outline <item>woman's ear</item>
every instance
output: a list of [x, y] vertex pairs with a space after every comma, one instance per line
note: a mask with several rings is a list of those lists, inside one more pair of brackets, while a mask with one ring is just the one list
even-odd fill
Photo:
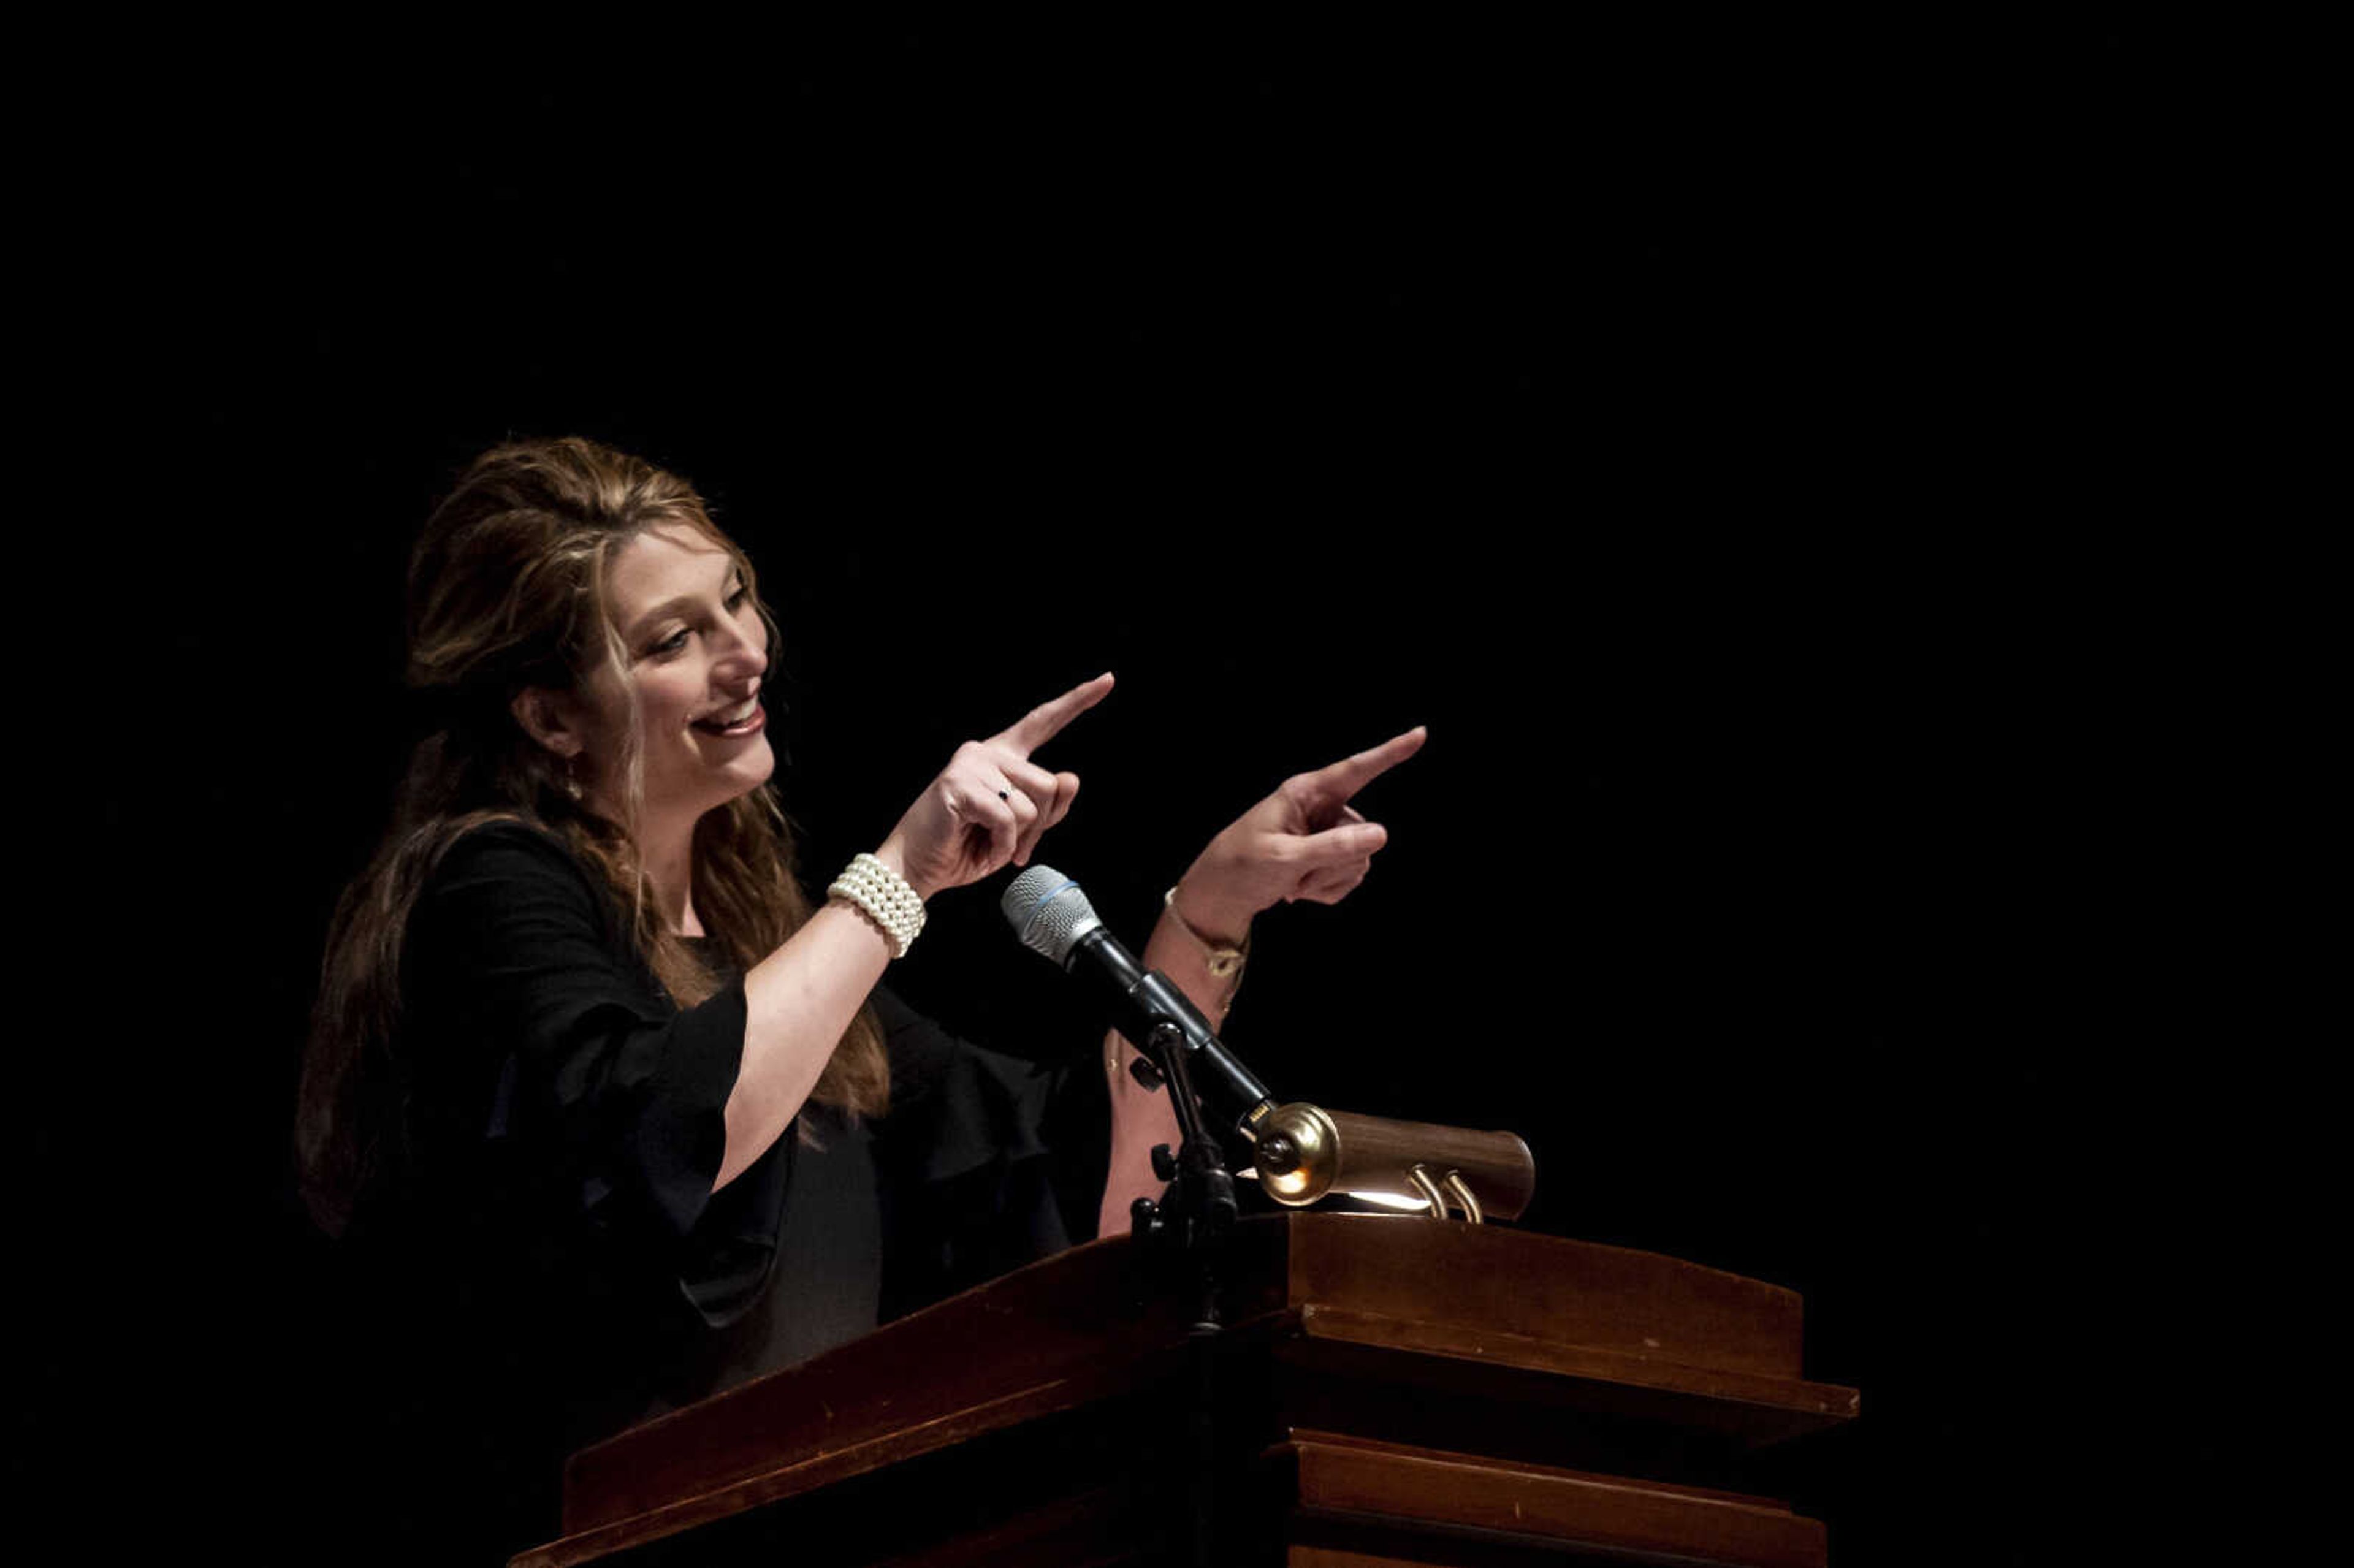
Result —
[[511, 714], [527, 736], [544, 748], [559, 757], [569, 759], [581, 754], [586, 745], [577, 708], [569, 695], [542, 687], [528, 687], [517, 694], [510, 704]]

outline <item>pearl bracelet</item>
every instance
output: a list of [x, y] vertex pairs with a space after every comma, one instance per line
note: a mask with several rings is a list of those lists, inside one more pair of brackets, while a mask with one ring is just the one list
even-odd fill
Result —
[[905, 879], [871, 853], [859, 853], [827, 890], [829, 899], [840, 899], [861, 910], [891, 940], [894, 959], [905, 956], [928, 919], [923, 903]]

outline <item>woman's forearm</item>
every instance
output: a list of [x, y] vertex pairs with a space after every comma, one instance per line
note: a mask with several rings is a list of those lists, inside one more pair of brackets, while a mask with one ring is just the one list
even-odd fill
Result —
[[[1099, 1235], [1124, 1234], [1134, 1198], [1157, 1196], [1163, 1184], [1151, 1170], [1150, 1151], [1155, 1144], [1169, 1144], [1173, 1153], [1181, 1137], [1167, 1090], [1148, 1091], [1136, 1082], [1128, 1067], [1139, 1054], [1115, 1031], [1105, 1036], [1103, 1056], [1111, 1099], [1111, 1158], [1099, 1215]], [[1141, 956], [1145, 968], [1163, 973], [1182, 991], [1215, 1028], [1220, 1027], [1240, 976], [1213, 977], [1208, 971], [1206, 951], [1164, 910]], [[1241, 930], [1210, 932], [1213, 941], [1239, 940], [1248, 926], [1244, 920]]]
[[831, 902], [816, 911], [800, 931], [745, 975], [747, 1022], [742, 1061], [725, 1108], [726, 1147], [714, 1191], [739, 1176], [791, 1126], [842, 1038], [891, 959], [890, 941], [865, 916], [843, 903]]

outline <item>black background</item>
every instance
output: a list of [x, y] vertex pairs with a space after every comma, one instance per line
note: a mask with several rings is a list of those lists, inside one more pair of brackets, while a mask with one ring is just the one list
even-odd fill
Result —
[[[1803, 1292], [1810, 1377], [1861, 1389], [1863, 1419], [1776, 1457], [1771, 1478], [1830, 1529], [1835, 1563], [2041, 1561], [2127, 1433], [2093, 1393], [2134, 1213], [2201, 1225], [2202, 1187], [2119, 1151], [2151, 1109], [2109, 976], [2145, 828], [2127, 775], [2168, 748], [2167, 714], [2202, 696], [2221, 580], [2185, 599], [2197, 553], [2115, 503], [2193, 331], [2168, 312], [2179, 185], [2199, 164], [2180, 84], [2134, 30], [1324, 22], [1201, 29], [912, 28], [785, 39], [312, 40], [298, 69], [266, 66], [261, 39], [203, 38], [206, 66], [123, 101], [138, 128], [81, 191], [126, 240], [99, 270], [140, 282], [140, 359], [184, 481], [177, 507], [132, 525], [136, 591], [175, 609], [143, 621], [135, 662], [164, 688], [174, 831], [158, 832], [154, 790], [101, 788], [99, 837], [196, 912], [118, 1003], [171, 1045], [149, 1086], [175, 1114], [174, 1181], [133, 1220], [184, 1306], [126, 1334], [218, 1463], [191, 1517], [266, 1497], [264, 1537], [302, 1556], [316, 1478], [366, 1458], [334, 1394], [337, 1326], [313, 1313], [323, 1254], [286, 1194], [284, 1133], [325, 916], [373, 845], [411, 729], [398, 690], [401, 569], [415, 529], [466, 458], [507, 435], [589, 434], [684, 473], [753, 555], [787, 638], [769, 705], [810, 877], [877, 841], [956, 743], [1107, 667], [1119, 687], [1044, 755], [1087, 788], [1044, 850], [1134, 942], [1206, 837], [1288, 774], [1427, 723], [1430, 744], [1359, 802], [1394, 837], [1347, 904], [1270, 911], [1226, 1035], [1280, 1092], [1359, 1110], [1520, 1130], [1539, 1160], [1533, 1229], [1676, 1255]], [[959, 1029], [1021, 1051], [1085, 1050], [1089, 1032], [1052, 974], [1000, 930], [991, 888], [947, 899], [895, 985]], [[184, 1000], [228, 988], [231, 1022], [190, 1023]]]

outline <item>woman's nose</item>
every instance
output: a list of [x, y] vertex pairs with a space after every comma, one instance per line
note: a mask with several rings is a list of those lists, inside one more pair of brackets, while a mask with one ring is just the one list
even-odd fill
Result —
[[720, 650], [721, 678], [756, 685], [765, 673], [768, 662], [766, 648], [766, 628], [756, 620], [748, 630], [738, 627]]

